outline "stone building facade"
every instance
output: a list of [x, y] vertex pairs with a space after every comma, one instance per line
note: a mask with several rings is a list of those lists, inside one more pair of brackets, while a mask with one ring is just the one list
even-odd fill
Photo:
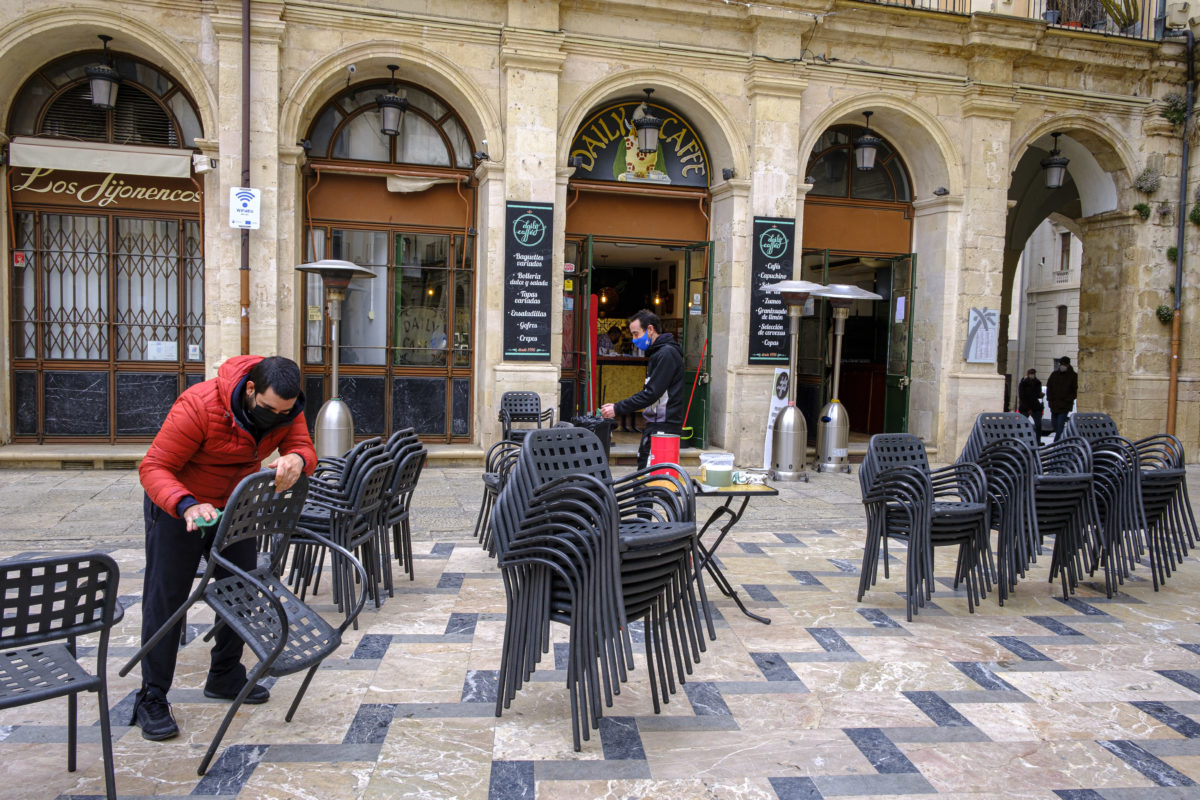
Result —
[[[1183, 41], [1150, 36], [1158, 9], [1147, 9], [1144, 36], [1049, 24], [1019, 0], [973, 8], [779, 0], [768, 3], [707, 0], [382, 0], [378, 2], [255, 0], [249, 4], [250, 172], [241, 175], [243, 5], [235, 0], [0, 0], [0, 92], [7, 157], [0, 242], [4, 328], [11, 333], [0, 373], [0, 440], [136, 440], [149, 435], [173, 393], [242, 350], [242, 232], [229, 226], [231, 190], [247, 186], [261, 191], [261, 222], [248, 236], [248, 349], [296, 356], [315, 399], [328, 396], [328, 332], [317, 290], [294, 267], [315, 257], [348, 258], [375, 268], [378, 278], [347, 301], [356, 310], [341, 389], [381, 433], [414, 422], [428, 440], [489, 445], [498, 435], [497, 400], [505, 390], [536, 390], [545, 406], [587, 410], [589, 348], [585, 314], [603, 270], [632, 269], [622, 286], [638, 300], [666, 300], [699, 388], [704, 443], [734, 451], [742, 465], [760, 461], [775, 367], [747, 354], [764, 318], [754, 304], [755, 219], [794, 222], [796, 275], [881, 289], [886, 301], [856, 308], [847, 368], [860, 431], [907, 428], [954, 458], [979, 411], [1002, 408], [1007, 355], [1001, 344], [995, 362], [966, 360], [971, 309], [995, 309], [1006, 324], [1017, 262], [1030, 234], [1052, 213], [1070, 220], [1082, 243], [1078, 324], [1081, 410], [1107, 410], [1130, 437], [1161, 431], [1166, 413], [1170, 337], [1153, 313], [1175, 278], [1164, 253], [1175, 228], [1135, 214], [1134, 178], [1151, 165], [1165, 176], [1153, 202], [1178, 208], [1181, 132], [1162, 116], [1163, 99], [1186, 82]], [[140, 92], [173, 123], [176, 139], [140, 149], [118, 135], [121, 105], [97, 131], [97, 146], [65, 157], [42, 140], [74, 141], [68, 93], [84, 91], [84, 62], [104, 60], [99, 33], [127, 75], [121, 91]], [[513, 357], [512, 252], [508, 223], [522, 203], [548, 213], [549, 291], [536, 298], [548, 314], [536, 357]], [[54, 196], [53, 170], [99, 176], [174, 148], [214, 159], [215, 169], [175, 179], [145, 167], [159, 183], [101, 210]], [[1195, 270], [1185, 270], [1177, 434], [1187, 443], [1200, 433]], [[587, 145], [588, 125], [608, 108], [637, 119], [641, 101], [648, 115], [673, 120], [643, 175], [619, 135]], [[800, 371], [810, 412], [828, 397], [827, 312], [818, 305], [806, 319]], [[69, 247], [54, 239], [84, 216], [112, 234], [95, 248], [98, 272], [81, 273], [78, 238]], [[379, 136], [374, 103], [379, 94], [405, 97], [408, 133]], [[867, 125], [889, 160], [873, 178], [848, 166]], [[1071, 160], [1063, 188], [1047, 191], [1040, 165], [1054, 144]], [[640, 177], [589, 174], [603, 151]], [[138, 219], [137, 259], [120, 246], [131, 219]], [[178, 243], [163, 246], [146, 231], [157, 225]], [[105, 424], [64, 422], [75, 408]], [[1196, 257], [1195, 234], [1189, 225], [1185, 259]]]

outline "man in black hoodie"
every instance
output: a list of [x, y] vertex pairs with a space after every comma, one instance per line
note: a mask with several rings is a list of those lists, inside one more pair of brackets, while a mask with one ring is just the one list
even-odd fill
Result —
[[602, 416], [609, 419], [643, 409], [644, 427], [638, 454], [638, 469], [646, 468], [649, 461], [651, 436], [656, 433], [681, 435], [684, 413], [684, 364], [682, 352], [672, 333], [660, 333], [661, 322], [658, 316], [649, 310], [643, 309], [627, 320], [634, 346], [646, 351], [649, 360], [644, 388], [633, 396], [615, 403], [607, 403], [600, 408]]

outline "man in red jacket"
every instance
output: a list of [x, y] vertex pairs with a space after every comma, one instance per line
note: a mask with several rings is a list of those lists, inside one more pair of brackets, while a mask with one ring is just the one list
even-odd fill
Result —
[[[318, 460], [304, 419], [299, 367], [284, 357], [239, 356], [224, 362], [215, 378], [190, 387], [177, 399], [138, 470], [145, 492], [146, 566], [144, 576], [142, 630], [143, 642], [149, 639], [188, 598], [198, 564], [211, 539], [201, 539], [198, 523], [214, 520], [241, 479], [261, 469], [262, 460], [277, 449], [281, 456], [265, 466], [276, 470], [275, 488], [280, 492], [292, 486], [303, 472], [311, 474]], [[178, 624], [142, 659], [142, 686], [135, 703], [134, 722], [142, 729], [143, 738], [156, 741], [174, 737], [180, 733], [166, 697], [173, 679], [180, 632]], [[233, 700], [248, 680], [240, 660], [244, 642], [225, 625], [216, 635], [204, 695], [213, 698]], [[231, 546], [226, 552], [242, 568], [253, 569], [257, 557], [252, 538]], [[243, 702], [255, 705], [269, 700], [268, 689], [257, 685]]]

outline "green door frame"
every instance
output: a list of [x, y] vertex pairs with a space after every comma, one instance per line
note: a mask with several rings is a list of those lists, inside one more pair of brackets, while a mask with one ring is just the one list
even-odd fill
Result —
[[913, 253], [892, 259], [891, 274], [891, 288], [888, 313], [889, 341], [885, 383], [884, 412], [884, 431], [890, 433], [908, 432], [912, 350], [912, 318], [916, 287], [914, 279], [917, 255]]
[[[681, 442], [683, 446], [705, 449], [709, 443], [709, 409], [711, 370], [712, 304], [712, 282], [714, 265], [712, 241], [695, 242], [684, 247], [685, 277], [687, 308], [683, 316], [682, 332], [685, 363], [685, 389], [691, 402], [686, 412], [685, 426]], [[691, 334], [693, 316], [704, 316], [703, 342], [698, 350], [693, 348]], [[693, 278], [693, 254], [702, 250], [706, 253], [703, 274]], [[693, 303], [697, 290], [701, 296], [702, 313], [692, 314]]]

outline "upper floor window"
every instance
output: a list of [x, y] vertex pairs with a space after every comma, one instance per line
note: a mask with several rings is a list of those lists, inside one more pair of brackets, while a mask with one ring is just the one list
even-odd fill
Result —
[[[190, 148], [203, 133], [195, 106], [180, 85], [156, 67], [121, 53], [95, 50], [73, 54], [51, 62], [36, 71], [19, 92], [8, 119], [7, 128], [9, 136], [38, 136], [105, 143]], [[115, 108], [106, 110], [93, 106], [85, 68], [106, 62], [111, 55], [114, 68], [122, 77]]]
[[327, 104], [318, 114], [308, 136], [310, 157], [458, 168], [471, 168], [474, 149], [465, 127], [453, 110], [438, 97], [417, 86], [397, 81], [396, 93], [408, 100], [408, 107], [402, 116], [399, 133], [393, 137], [382, 133], [380, 115], [376, 101], [379, 96], [390, 92], [390, 82], [352, 86]]
[[868, 171], [854, 169], [853, 142], [867, 130], [861, 126], [840, 125], [826, 129], [813, 148], [805, 175], [814, 179], [814, 186], [809, 192], [809, 196], [825, 196], [888, 201], [912, 202], [911, 184], [901, 158], [886, 140], [879, 142], [874, 168]]

